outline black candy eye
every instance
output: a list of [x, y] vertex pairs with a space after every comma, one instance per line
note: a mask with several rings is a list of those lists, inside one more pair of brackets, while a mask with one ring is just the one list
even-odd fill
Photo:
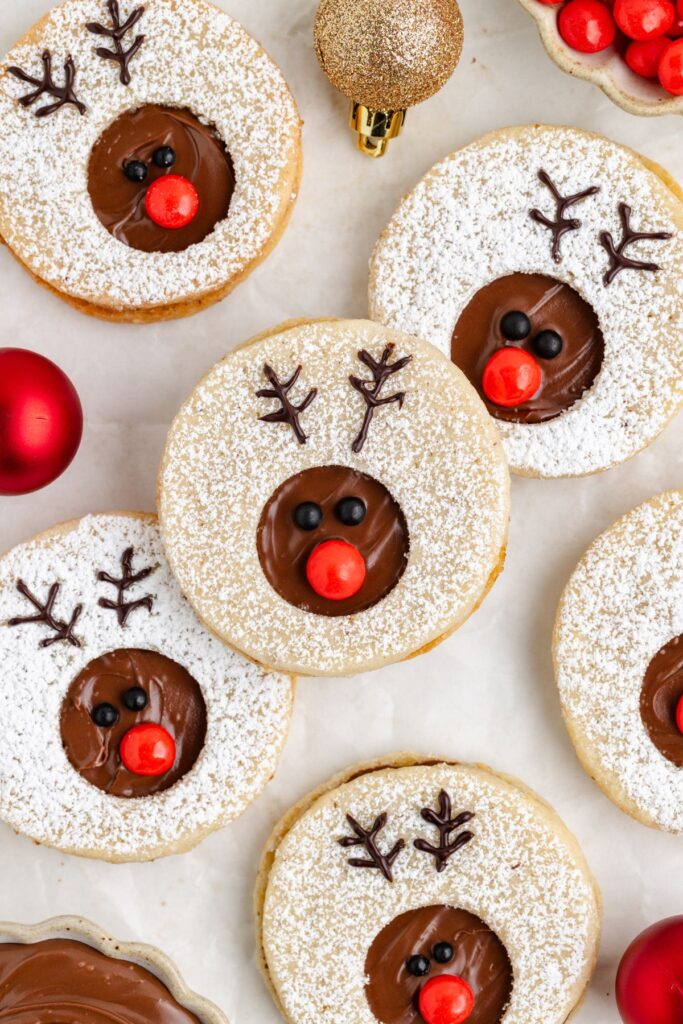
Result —
[[449, 963], [453, 959], [454, 953], [453, 947], [449, 943], [441, 942], [435, 945], [432, 952], [436, 963], [443, 964]]
[[500, 326], [501, 332], [505, 339], [511, 341], [521, 341], [527, 338], [531, 332], [531, 323], [528, 317], [522, 311], [511, 311], [503, 316]]
[[124, 173], [129, 180], [136, 183], [140, 183], [146, 180], [148, 170], [146, 164], [141, 161], [134, 160], [127, 163], [124, 168]]
[[101, 703], [94, 708], [91, 713], [91, 718], [96, 725], [102, 728], [111, 728], [119, 721], [119, 713], [115, 707], [108, 703]]
[[323, 513], [321, 507], [317, 504], [313, 502], [303, 502], [296, 507], [293, 516], [295, 524], [301, 529], [305, 531], [311, 531], [317, 529], [321, 524], [323, 517]]
[[556, 331], [550, 330], [546, 330], [539, 333], [533, 341], [533, 347], [535, 352], [540, 358], [547, 359], [554, 359], [561, 353], [563, 346], [563, 342], [562, 338]]
[[126, 708], [131, 711], [141, 711], [148, 705], [148, 697], [145, 691], [140, 687], [132, 687], [124, 693], [122, 700]]
[[176, 154], [174, 149], [169, 146], [164, 146], [158, 148], [153, 155], [153, 160], [157, 167], [164, 169], [168, 168], [174, 165], [176, 161]]
[[367, 510], [364, 502], [360, 499], [356, 497], [349, 497], [341, 500], [336, 507], [336, 515], [343, 524], [349, 526], [356, 526], [361, 524], [365, 518]]
[[406, 967], [409, 973], [417, 977], [423, 977], [429, 972], [430, 966], [430, 962], [428, 958], [422, 955], [413, 955], [407, 960]]

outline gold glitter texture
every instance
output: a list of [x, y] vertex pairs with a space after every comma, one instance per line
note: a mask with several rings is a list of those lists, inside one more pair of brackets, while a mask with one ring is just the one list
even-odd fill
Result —
[[427, 99], [443, 87], [453, 73], [461, 55], [463, 40], [462, 17], [456, 0], [322, 0], [317, 13], [314, 36], [317, 55], [322, 68], [334, 86], [347, 97], [374, 110], [404, 110]]

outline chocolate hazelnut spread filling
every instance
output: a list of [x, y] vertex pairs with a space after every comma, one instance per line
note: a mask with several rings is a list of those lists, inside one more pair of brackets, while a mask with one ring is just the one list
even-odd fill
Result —
[[[408, 528], [400, 507], [384, 485], [369, 476], [343, 466], [328, 466], [308, 469], [288, 479], [275, 492], [264, 507], [257, 533], [257, 545], [260, 562], [267, 579], [280, 596], [294, 606], [320, 615], [343, 616], [361, 612], [378, 603], [396, 586], [406, 568], [409, 550]], [[365, 582], [357, 594], [344, 600], [332, 601], [318, 595], [309, 584], [306, 574], [307, 559], [318, 545], [330, 539], [341, 539], [355, 546], [364, 558], [367, 572]], [[340, 503], [349, 498], [358, 499], [366, 509], [361, 522], [351, 525], [342, 521], [339, 513]], [[318, 525], [303, 529], [296, 522], [296, 512], [301, 505], [315, 505]]]
[[[604, 342], [595, 311], [573, 288], [551, 277], [539, 274], [514, 273], [489, 283], [474, 296], [459, 317], [452, 339], [451, 358], [473, 384], [492, 416], [505, 421], [532, 424], [553, 419], [572, 406], [591, 387], [601, 368], [604, 354]], [[542, 385], [534, 397], [517, 407], [505, 408], [488, 401], [482, 387], [482, 377], [487, 363], [494, 352], [508, 345], [524, 349], [536, 359], [542, 371]], [[507, 339], [502, 331], [503, 318], [514, 312], [522, 313], [529, 321], [529, 332], [526, 337], [516, 340]], [[544, 332], [555, 332], [561, 340], [561, 351], [552, 358], [542, 358], [536, 351], [538, 338]]]
[[146, 969], [129, 961], [114, 959], [81, 942], [67, 939], [51, 939], [28, 944], [0, 943], [0, 1017], [7, 1024], [110, 1024], [114, 1021], [118, 1024], [199, 1024], [198, 1018], [175, 1000], [164, 984]]
[[[123, 114], [108, 127], [93, 148], [88, 169], [88, 188], [95, 212], [109, 233], [128, 246], [146, 252], [180, 252], [204, 240], [227, 215], [235, 186], [235, 176], [232, 160], [215, 127], [202, 122], [188, 110], [149, 104]], [[193, 184], [199, 196], [199, 211], [192, 221], [184, 227], [176, 229], [163, 228], [154, 223], [146, 213], [145, 198], [148, 187], [158, 178], [169, 174], [182, 175]], [[173, 162], [159, 167], [154, 155], [165, 148], [173, 150]], [[131, 180], [125, 169], [132, 163], [140, 163], [142, 180]]]
[[[132, 798], [147, 796], [168, 789], [193, 767], [204, 745], [207, 719], [205, 703], [199, 685], [184, 668], [167, 657], [151, 651], [128, 649], [119, 649], [104, 655], [88, 664], [71, 684], [63, 704], [60, 721], [62, 742], [71, 765], [89, 782], [113, 796]], [[119, 749], [122, 739], [134, 726], [149, 722], [160, 725], [173, 737], [176, 747], [175, 763], [165, 774], [155, 777], [138, 775], [126, 770], [121, 761]], [[97, 709], [110, 708], [111, 725], [97, 725]]]
[[[460, 976], [470, 987], [474, 996], [474, 1007], [467, 1024], [499, 1024], [510, 1001], [513, 984], [513, 972], [507, 951], [495, 933], [478, 917], [466, 911], [443, 905], [437, 905], [409, 911], [398, 916], [377, 935], [368, 952], [365, 967], [367, 978], [366, 993], [371, 1012], [381, 1024], [420, 1024], [423, 1020], [418, 1008], [418, 999], [421, 988], [431, 979], [440, 975]], [[417, 960], [421, 974], [412, 973], [411, 968]]]
[[676, 715], [678, 704], [683, 696], [683, 635], [675, 638], [661, 648], [651, 661], [646, 672], [641, 693], [640, 708], [643, 723], [652, 741], [663, 756], [679, 768], [683, 768], [683, 735], [677, 726]]

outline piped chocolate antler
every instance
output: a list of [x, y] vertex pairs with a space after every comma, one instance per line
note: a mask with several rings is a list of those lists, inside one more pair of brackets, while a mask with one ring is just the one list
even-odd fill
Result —
[[387, 824], [387, 814], [383, 813], [377, 817], [371, 829], [366, 830], [350, 815], [346, 815], [346, 821], [355, 834], [338, 840], [339, 845], [345, 848], [364, 847], [368, 854], [368, 858], [349, 858], [348, 863], [351, 867], [360, 868], [378, 869], [389, 883], [393, 882], [392, 866], [405, 846], [404, 839], [399, 839], [389, 853], [383, 855], [377, 844], [377, 837]]
[[671, 240], [672, 234], [666, 231], [650, 232], [637, 232], [632, 230], [630, 222], [632, 210], [630, 206], [622, 202], [619, 206], [619, 213], [622, 229], [622, 237], [618, 245], [615, 244], [612, 234], [606, 230], [600, 233], [600, 241], [609, 256], [610, 265], [603, 278], [604, 286], [608, 287], [622, 271], [629, 269], [653, 273], [660, 269], [659, 263], [643, 261], [627, 256], [626, 250], [636, 242], [644, 240], [657, 241]]
[[390, 365], [389, 361], [395, 348], [395, 344], [391, 343], [386, 346], [379, 362], [366, 350], [359, 351], [358, 358], [372, 372], [372, 380], [363, 380], [352, 374], [349, 379], [352, 385], [364, 398], [366, 405], [366, 411], [361, 429], [353, 443], [352, 450], [357, 454], [363, 449], [375, 411], [379, 407], [396, 403], [401, 409], [405, 398], [405, 392], [399, 392], [381, 399], [380, 394], [386, 382], [412, 361], [412, 355], [404, 356]]
[[31, 623], [45, 624], [54, 632], [53, 636], [44, 638], [39, 645], [43, 649], [59, 642], [66, 642], [76, 647], [81, 647], [81, 641], [74, 635], [73, 631], [84, 607], [80, 604], [76, 606], [68, 622], [57, 618], [54, 613], [54, 605], [60, 589], [60, 583], [54, 583], [50, 588], [46, 602], [42, 603], [28, 588], [23, 580], [19, 579], [16, 584], [16, 588], [37, 610], [37, 614], [30, 616], [17, 616], [8, 621], [8, 626], [13, 627]]
[[276, 373], [270, 365], [265, 364], [263, 370], [264, 374], [270, 383], [272, 388], [261, 389], [256, 392], [257, 398], [278, 399], [281, 404], [281, 409], [259, 417], [260, 421], [270, 423], [285, 423], [291, 426], [298, 441], [302, 445], [306, 443], [307, 437], [300, 424], [299, 417], [311, 404], [317, 396], [317, 389], [313, 388], [299, 405], [293, 404], [288, 397], [289, 393], [297, 382], [301, 373], [302, 365], [298, 366], [290, 378], [286, 382], [281, 382]]
[[448, 860], [459, 850], [475, 837], [471, 831], [461, 831], [456, 837], [451, 836], [474, 818], [475, 814], [466, 810], [452, 817], [452, 800], [446, 791], [442, 790], [439, 795], [439, 804], [438, 811], [428, 807], [422, 809], [421, 815], [424, 820], [438, 828], [440, 840], [438, 847], [421, 838], [414, 841], [414, 847], [420, 851], [427, 853], [435, 858], [437, 871], [441, 872], [446, 868]]
[[118, 63], [120, 71], [119, 76], [122, 84], [127, 85], [131, 82], [129, 64], [144, 42], [145, 36], [138, 34], [127, 50], [122, 46], [122, 41], [130, 30], [135, 26], [142, 16], [145, 10], [144, 6], [136, 8], [122, 24], [121, 20], [118, 0], [107, 0], [107, 5], [112, 23], [110, 27], [94, 22], [88, 23], [86, 27], [91, 33], [111, 38], [114, 49], [100, 47], [96, 49], [97, 55], [106, 60], [111, 60]]
[[100, 598], [98, 602], [100, 607], [116, 611], [120, 626], [125, 627], [129, 617], [134, 610], [145, 607], [148, 611], [152, 610], [154, 597], [150, 594], [133, 601], [125, 601], [126, 592], [134, 585], [146, 579], [156, 570], [157, 566], [151, 566], [134, 573], [132, 567], [132, 562], [134, 555], [134, 548], [130, 547], [124, 551], [121, 558], [122, 576], [118, 580], [105, 571], [100, 571], [97, 576], [97, 580], [116, 586], [118, 593], [116, 602], [106, 598]]
[[41, 97], [47, 95], [54, 98], [55, 102], [38, 108], [35, 112], [37, 117], [42, 118], [54, 113], [62, 107], [69, 104], [75, 106], [81, 114], [85, 114], [87, 108], [76, 96], [74, 90], [76, 71], [73, 59], [69, 56], [64, 65], [65, 82], [63, 86], [57, 86], [52, 76], [52, 61], [51, 52], [46, 49], [42, 55], [43, 75], [42, 80], [32, 76], [19, 67], [13, 66], [7, 68], [8, 73], [23, 82], [33, 85], [35, 89], [19, 99], [20, 104], [25, 107], [29, 107]]
[[565, 235], [579, 229], [582, 222], [575, 218], [566, 217], [567, 211], [573, 206], [596, 194], [601, 190], [598, 186], [593, 186], [573, 195], [563, 196], [546, 171], [542, 170], [537, 174], [540, 181], [549, 189], [555, 200], [556, 204], [555, 220], [550, 219], [538, 209], [532, 209], [529, 213], [530, 218], [550, 230], [552, 234], [552, 257], [557, 264], [561, 261], [561, 241]]

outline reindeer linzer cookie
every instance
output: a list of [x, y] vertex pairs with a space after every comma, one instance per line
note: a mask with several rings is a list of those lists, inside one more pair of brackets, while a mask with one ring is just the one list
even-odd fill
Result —
[[26, 34], [0, 66], [0, 233], [15, 256], [43, 284], [84, 312], [113, 320], [148, 321], [188, 315], [222, 298], [272, 249], [283, 230], [296, 195], [300, 174], [300, 124], [296, 106], [279, 69], [238, 23], [206, 0], [64, 0]]
[[683, 828], [683, 491], [678, 490], [656, 496], [623, 517], [594, 542], [575, 570], [562, 597], [554, 633], [554, 656], [557, 680], [565, 720], [580, 759], [589, 775], [621, 809], [648, 826], [682, 834]]
[[576, 841], [549, 806], [521, 785], [486, 768], [403, 755], [350, 769], [299, 802], [276, 827], [264, 854], [255, 896], [262, 969], [274, 998], [290, 1024], [564, 1024], [581, 999], [591, 977], [597, 957], [601, 916], [601, 897]]
[[95, 515], [55, 528], [0, 558], [0, 657], [5, 669], [0, 691], [3, 727], [0, 733], [0, 816], [31, 839], [71, 853], [114, 861], [145, 860], [188, 849], [238, 815], [261, 791], [274, 772], [290, 719], [293, 695], [291, 678], [266, 672], [224, 646], [201, 625], [180, 592], [165, 559], [155, 517], [129, 514]]
[[680, 344], [683, 303], [679, 272], [683, 261], [683, 207], [680, 190], [662, 169], [607, 139], [574, 128], [531, 126], [496, 131], [440, 162], [403, 201], [377, 244], [371, 266], [370, 307], [373, 319], [432, 341], [460, 367], [480, 394], [500, 430], [511, 468], [519, 474], [542, 477], [578, 476], [610, 468], [646, 447], [670, 420], [683, 401], [683, 350]]
[[510, 484], [502, 447], [484, 407], [462, 374], [431, 345], [365, 321], [323, 321], [283, 326], [228, 355], [200, 383], [181, 410], [170, 431], [159, 481], [160, 520], [168, 558], [185, 594], [209, 628], [262, 665], [307, 675], [350, 675], [417, 654], [455, 630], [479, 604], [502, 567], [507, 534]]

